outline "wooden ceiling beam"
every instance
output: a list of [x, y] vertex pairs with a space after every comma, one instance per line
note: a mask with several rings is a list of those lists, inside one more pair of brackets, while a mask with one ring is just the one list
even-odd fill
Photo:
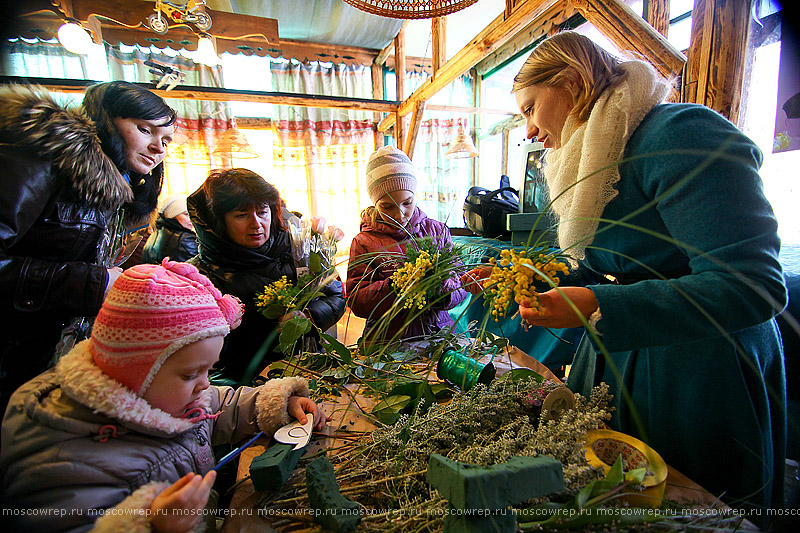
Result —
[[502, 45], [530, 22], [535, 19], [552, 6], [556, 0], [529, 0], [517, 4], [509, 14], [507, 9], [493, 21], [454, 56], [441, 67], [435, 77], [430, 78], [424, 83], [407, 99], [402, 102], [397, 113], [388, 115], [378, 126], [380, 131], [387, 131], [395, 122], [397, 116], [404, 116], [410, 113], [415, 107], [417, 101], [428, 100], [440, 90], [466, 72], [482, 59]]
[[[70, 16], [80, 21], [93, 32], [96, 41], [104, 40], [113, 45], [122, 42], [126, 44], [138, 44], [149, 47], [152, 43], [161, 48], [168, 46], [174, 49], [196, 47], [196, 36], [199, 31], [193, 24], [169, 22], [169, 30], [165, 35], [156, 34], [146, 24], [147, 17], [154, 14], [154, 3], [128, 0], [56, 0], [47, 11], [42, 9], [42, 3], [38, 0], [26, 5], [15, 24], [21, 37], [39, 36], [46, 39], [54, 35], [64, 16]], [[243, 43], [253, 48], [279, 45], [278, 22], [274, 19], [216, 11], [205, 8], [212, 20], [212, 26], [206, 33], [216, 38], [220, 48], [224, 51]]]
[[556, 30], [571, 17], [576, 13], [574, 7], [566, 1], [555, 4], [500, 47], [478, 63], [475, 67], [477, 74], [482, 76], [515, 58], [530, 45], [542, 37], [549, 35], [552, 31]]
[[447, 21], [446, 17], [435, 17], [431, 19], [432, 33], [432, 61], [433, 75], [435, 76], [442, 65], [446, 63], [446, 35]]
[[[305, 107], [373, 111], [391, 113], [397, 110], [400, 102], [345, 97], [245, 90], [180, 85], [169, 91], [155, 89], [155, 85], [150, 83], [135, 83], [165, 98], [217, 101], [228, 102], [232, 101], [264, 103]], [[87, 80], [76, 80], [26, 77], [0, 76], [0, 84], [28, 84], [37, 85], [51, 91], [70, 93], [83, 93], [87, 87], [98, 82]]]
[[421, 123], [425, 108], [425, 100], [416, 102], [415, 110], [411, 115], [411, 120], [408, 133], [407, 134], [403, 148], [404, 151], [409, 158], [413, 160], [413, 155]]
[[[378, 53], [374, 61], [378, 65], [383, 65], [391, 53], [395, 46], [395, 40], [393, 39], [389, 44]], [[398, 33], [403, 32], [406, 28], [410, 21], [405, 19]]]
[[647, 60], [667, 79], [673, 79], [679, 77], [686, 62], [686, 57], [679, 51], [662, 35], [624, 3], [620, 0], [570, 0], [579, 12], [621, 50], [636, 52]]

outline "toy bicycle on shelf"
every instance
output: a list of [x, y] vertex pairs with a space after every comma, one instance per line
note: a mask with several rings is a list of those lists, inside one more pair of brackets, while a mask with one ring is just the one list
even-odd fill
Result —
[[211, 17], [204, 11], [199, 9], [205, 8], [204, 0], [190, 0], [173, 2], [166, 0], [156, 0], [155, 7], [155, 14], [151, 15], [147, 18], [147, 24], [155, 33], [164, 34], [169, 30], [169, 21], [177, 24], [184, 23], [193, 23], [200, 31], [206, 31], [211, 27], [212, 23]]

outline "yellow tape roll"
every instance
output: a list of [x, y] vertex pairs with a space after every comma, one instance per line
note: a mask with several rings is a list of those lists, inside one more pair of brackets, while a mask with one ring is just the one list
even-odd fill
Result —
[[616, 431], [600, 429], [588, 431], [585, 447], [586, 460], [593, 466], [604, 469], [606, 474], [621, 453], [625, 472], [638, 468], [645, 467], [648, 471], [642, 483], [646, 488], [642, 491], [629, 491], [624, 493], [623, 499], [634, 506], [655, 508], [661, 505], [665, 489], [667, 474], [667, 465], [658, 453], [643, 442], [631, 436]]

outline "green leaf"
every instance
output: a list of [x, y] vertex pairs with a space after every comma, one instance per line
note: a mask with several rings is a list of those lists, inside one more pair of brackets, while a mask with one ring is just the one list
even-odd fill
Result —
[[331, 368], [324, 371], [320, 374], [321, 378], [329, 382], [337, 383], [342, 384], [346, 383], [349, 374], [346, 369], [338, 368]]
[[647, 468], [638, 468], [625, 473], [625, 481], [629, 483], [642, 484], [647, 473]]
[[309, 268], [311, 272], [318, 274], [322, 272], [322, 268], [320, 255], [317, 253], [311, 253], [309, 256]]
[[342, 362], [347, 365], [352, 364], [352, 356], [349, 349], [347, 347], [332, 336], [324, 333], [320, 333], [320, 337], [324, 341], [323, 345], [327, 353], [331, 353], [332, 352], [339, 356]]
[[[419, 384], [418, 389], [418, 393], [415, 398], [414, 396], [412, 408], [419, 414], [426, 414], [432, 404], [436, 402], [436, 398], [429, 383], [425, 381]], [[420, 402], [421, 398], [425, 400], [421, 404]]]
[[371, 413], [383, 423], [389, 425], [395, 423], [400, 416], [400, 411], [410, 402], [411, 397], [407, 395], [396, 395], [392, 396], [388, 396], [374, 406]]
[[289, 320], [283, 325], [279, 338], [279, 344], [278, 349], [287, 354], [291, 351], [298, 339], [310, 331], [312, 327], [311, 321], [305, 317], [296, 317]]
[[544, 382], [544, 377], [537, 373], [532, 370], [523, 368], [517, 368], [503, 374], [500, 379], [509, 380], [522, 380], [533, 379], [538, 382]]
[[502, 349], [510, 345], [509, 339], [502, 337], [495, 337], [491, 342], [492, 345], [498, 347], [498, 349]]
[[614, 486], [622, 484], [624, 480], [624, 475], [622, 465], [622, 454], [619, 454], [614, 463], [605, 477], [605, 480], [614, 485]]
[[454, 390], [447, 385], [443, 383], [438, 383], [431, 386], [432, 391], [436, 399], [439, 400], [448, 398], [453, 396]]
[[287, 309], [286, 306], [279, 304], [273, 304], [259, 310], [263, 316], [269, 319], [277, 319], [286, 314]]
[[592, 494], [595, 483], [593, 482], [582, 488], [576, 496], [575, 499], [575, 506], [578, 508], [583, 508], [588, 500], [589, 500]]
[[407, 395], [412, 398], [417, 392], [419, 381], [406, 381], [397, 384], [390, 390], [387, 396], [396, 395]]

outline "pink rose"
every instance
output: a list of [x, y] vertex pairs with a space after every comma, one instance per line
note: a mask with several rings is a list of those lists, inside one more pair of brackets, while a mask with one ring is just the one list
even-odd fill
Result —
[[328, 233], [330, 233], [335, 242], [338, 242], [342, 240], [344, 236], [344, 231], [336, 226], [332, 225], [328, 227]]
[[325, 218], [320, 216], [311, 216], [311, 227], [313, 232], [320, 234], [324, 234], [327, 226], [327, 222]]

